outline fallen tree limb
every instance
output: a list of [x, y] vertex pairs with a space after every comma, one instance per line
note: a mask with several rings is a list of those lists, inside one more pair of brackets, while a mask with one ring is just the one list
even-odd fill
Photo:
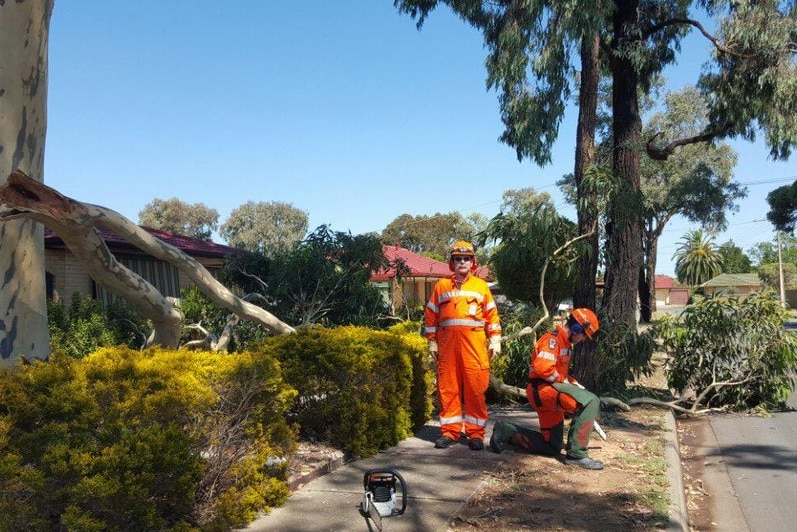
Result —
[[284, 323], [268, 312], [237, 297], [219, 282], [194, 258], [156, 238], [118, 213], [106, 208], [76, 201], [41, 183], [30, 178], [19, 170], [11, 173], [0, 189], [0, 202], [8, 206], [0, 212], [0, 220], [28, 218], [46, 225], [61, 238], [70, 250], [85, 266], [95, 281], [110, 291], [126, 300], [146, 319], [152, 320], [155, 330], [150, 342], [172, 348], [178, 348], [182, 318], [171, 302], [142, 277], [119, 263], [108, 249], [97, 228], [103, 226], [150, 255], [173, 265], [188, 276], [197, 287], [218, 306], [232, 312], [241, 318], [261, 323], [274, 334], [286, 334], [295, 332], [294, 328]]

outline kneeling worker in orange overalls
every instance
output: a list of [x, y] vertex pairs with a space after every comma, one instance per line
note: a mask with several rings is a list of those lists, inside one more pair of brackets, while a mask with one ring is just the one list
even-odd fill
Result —
[[[603, 469], [603, 463], [588, 456], [588, 445], [593, 426], [599, 412], [600, 402], [597, 396], [579, 386], [576, 381], [569, 373], [572, 346], [594, 336], [599, 329], [599, 322], [594, 312], [586, 308], [576, 308], [568, 317], [564, 326], [557, 326], [538, 340], [532, 353], [528, 384], [526, 390], [529, 403], [539, 416], [540, 432], [519, 427], [511, 423], [500, 421], [495, 424], [490, 443], [493, 452], [501, 453], [506, 443], [511, 443], [535, 453], [556, 456], [565, 448], [566, 452], [565, 463], [595, 470]], [[566, 448], [563, 443], [565, 414], [572, 414]]]

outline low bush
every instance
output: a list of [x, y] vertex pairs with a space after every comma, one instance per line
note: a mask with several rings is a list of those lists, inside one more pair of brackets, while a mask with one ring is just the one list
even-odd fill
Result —
[[80, 360], [58, 355], [49, 362], [20, 367], [16, 372], [4, 372], [0, 384], [0, 530], [222, 530], [251, 521], [258, 510], [283, 503], [288, 494], [284, 461], [278, 460], [292, 454], [296, 433], [285, 421], [285, 411], [296, 393], [282, 381], [278, 363], [265, 353], [240, 353], [235, 355], [150, 349], [140, 352], [124, 348], [104, 348]]
[[125, 345], [132, 348], [143, 346], [151, 328], [145, 321], [137, 317], [128, 305], [118, 299], [106, 305], [85, 295], [74, 294], [70, 304], [51, 300], [48, 301], [48, 322], [51, 347], [54, 352], [59, 352], [74, 358], [82, 358], [102, 347]]
[[350, 326], [334, 328], [308, 328], [291, 335], [268, 338], [262, 345], [282, 363], [284, 379], [298, 389], [299, 397], [291, 412], [304, 437], [327, 441], [355, 456], [368, 456], [393, 445], [412, 434], [412, 429], [424, 423], [431, 413], [430, 384], [424, 339], [417, 334], [417, 323], [409, 326], [399, 326], [392, 332], [377, 331], [361, 327]]

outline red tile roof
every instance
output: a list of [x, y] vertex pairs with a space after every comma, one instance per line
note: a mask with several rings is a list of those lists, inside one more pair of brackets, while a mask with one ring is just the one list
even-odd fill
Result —
[[[442, 278], [452, 275], [447, 263], [443, 262], [420, 255], [398, 246], [389, 246], [387, 245], [383, 247], [383, 252], [386, 258], [392, 263], [398, 260], [403, 261], [406, 266], [410, 271], [410, 276], [415, 277], [423, 277]], [[393, 278], [397, 275], [395, 268], [391, 267], [373, 273], [370, 280], [373, 282], [380, 281], [385, 281]]]
[[[235, 248], [211, 242], [146, 227], [140, 227], [150, 234], [192, 256], [199, 256], [215, 258], [222, 258], [237, 250]], [[127, 242], [112, 231], [105, 228], [99, 228], [101, 236], [110, 248], [118, 248], [138, 249], [137, 247]], [[45, 245], [63, 245], [61, 238], [49, 229], [45, 227]]]
[[[449, 268], [448, 263], [422, 256], [404, 248], [397, 246], [387, 245], [383, 247], [383, 252], [386, 257], [391, 263], [399, 259], [409, 268], [411, 277], [445, 278], [451, 276], [452, 272]], [[394, 267], [386, 270], [380, 270], [371, 275], [371, 282], [385, 281], [393, 278], [397, 275]], [[487, 279], [490, 274], [488, 267], [480, 267], [475, 274], [479, 277]]]
[[657, 289], [664, 288], [673, 288], [675, 285], [675, 279], [669, 276], [663, 275], [655, 275], [655, 285]]

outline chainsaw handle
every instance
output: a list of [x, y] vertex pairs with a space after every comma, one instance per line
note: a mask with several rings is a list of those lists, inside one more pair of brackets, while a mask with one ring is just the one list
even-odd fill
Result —
[[402, 476], [395, 470], [391, 470], [393, 473], [399, 480], [401, 484], [402, 502], [401, 508], [397, 515], [402, 515], [406, 508], [407, 503], [407, 499], [406, 484]]

